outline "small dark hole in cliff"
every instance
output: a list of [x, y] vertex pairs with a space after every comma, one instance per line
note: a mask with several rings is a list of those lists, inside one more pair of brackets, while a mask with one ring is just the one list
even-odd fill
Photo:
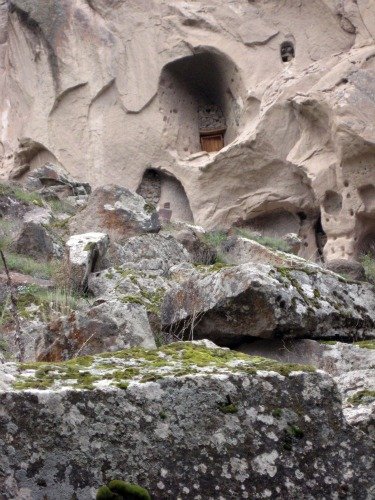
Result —
[[295, 51], [294, 44], [290, 41], [286, 41], [281, 44], [280, 48], [280, 52], [281, 58], [284, 63], [289, 62], [294, 58], [295, 58]]
[[320, 215], [315, 225], [315, 231], [316, 243], [318, 251], [319, 257], [322, 258], [323, 256], [323, 250], [325, 245], [327, 241], [327, 237], [322, 225], [321, 219]]

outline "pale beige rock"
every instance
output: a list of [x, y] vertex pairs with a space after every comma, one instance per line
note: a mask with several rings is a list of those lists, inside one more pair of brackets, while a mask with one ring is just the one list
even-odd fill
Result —
[[[303, 0], [299, 2], [223, 0], [180, 2], [169, 0], [141, 1], [67, 0], [1, 0], [0, 7], [0, 173], [5, 177], [14, 169], [29, 163], [31, 170], [48, 162], [63, 166], [76, 178], [97, 187], [113, 182], [136, 191], [147, 169], [159, 172], [161, 181], [157, 204], [171, 203], [172, 219], [198, 223], [208, 228], [227, 227], [240, 221], [249, 225], [262, 221], [262, 231], [283, 236], [289, 232], [298, 233], [303, 242], [300, 255], [314, 259], [355, 259], [360, 253], [370, 251], [375, 235], [375, 129], [372, 122], [375, 111], [375, 0]], [[226, 129], [224, 149], [214, 154], [200, 151], [198, 114], [208, 105], [220, 106]], [[294, 44], [295, 58], [285, 64], [280, 58], [281, 43]]]

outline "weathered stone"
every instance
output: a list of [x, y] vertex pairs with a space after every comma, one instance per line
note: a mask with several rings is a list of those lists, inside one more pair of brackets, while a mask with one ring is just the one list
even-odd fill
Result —
[[44, 335], [40, 335], [36, 343], [36, 352], [35, 356], [38, 361], [60, 361], [70, 359], [80, 355], [89, 355], [103, 352], [116, 351], [126, 348], [137, 346], [155, 348], [155, 341], [150, 326], [146, 311], [142, 305], [134, 303], [125, 303], [114, 300], [107, 301], [97, 300], [91, 308], [85, 310], [73, 312], [69, 317], [61, 317], [49, 323]]
[[289, 247], [291, 252], [297, 255], [298, 255], [301, 249], [302, 241], [297, 234], [293, 233], [289, 233], [285, 235], [282, 238]]
[[14, 244], [15, 250], [19, 253], [40, 260], [49, 260], [62, 257], [63, 251], [61, 244], [56, 237], [41, 224], [32, 221], [30, 222], [25, 222]]
[[253, 358], [216, 348], [208, 343], [198, 344], [183, 343], [148, 353], [138, 350], [77, 360], [76, 364], [44, 365], [42, 370], [36, 370], [34, 365], [19, 367], [13, 364], [0, 365], [2, 458], [0, 462], [0, 481], [5, 498], [23, 497], [25, 491], [34, 499], [68, 500], [74, 496], [79, 500], [93, 497], [97, 488], [113, 477], [126, 479], [147, 488], [156, 500], [168, 498], [285, 498], [334, 498], [340, 491], [343, 497], [364, 500], [372, 497], [374, 481], [374, 444], [361, 433], [346, 425], [342, 417], [340, 397], [332, 378], [322, 373], [313, 373], [303, 366], [283, 365], [257, 357]]
[[167, 231], [172, 233], [176, 240], [184, 246], [191, 256], [191, 260], [196, 264], [209, 265], [214, 263], [217, 258], [217, 250], [203, 241], [204, 232], [202, 229], [195, 226], [181, 224], [176, 226], [171, 230], [169, 227]]
[[66, 244], [68, 251], [68, 262], [70, 270], [70, 280], [74, 288], [86, 290], [90, 273], [99, 270], [109, 246], [109, 238], [107, 234], [98, 232], [88, 233], [75, 235], [70, 237]]
[[10, 180], [18, 179], [21, 177], [30, 170], [30, 165], [26, 164], [24, 164], [22, 165], [16, 166], [10, 171], [9, 176], [8, 176]]
[[[79, 1], [14, 0], [1, 3], [0, 18], [1, 117], [0, 174], [5, 178], [13, 168], [28, 164], [33, 172], [47, 163], [63, 167], [79, 180], [87, 178], [95, 187], [113, 182], [133, 190], [139, 189], [146, 170], [157, 172], [174, 180], [147, 191], [147, 198], [161, 205], [170, 201], [173, 214], [209, 228], [224, 227], [262, 217], [264, 230], [299, 234], [303, 242], [301, 253], [312, 260], [356, 259], [374, 238], [374, 203], [375, 177], [371, 167], [375, 159], [373, 117], [375, 110], [374, 18], [371, 0], [312, 0], [304, 2], [279, 2], [275, 0], [188, 2], [135, 2], [93, 0]], [[199, 127], [214, 127], [218, 129], [220, 151], [202, 152]], [[281, 212], [288, 214], [290, 224], [274, 224]]]
[[43, 207], [36, 207], [31, 210], [25, 213], [23, 217], [23, 221], [26, 223], [33, 223], [41, 225], [47, 225], [51, 223], [53, 217], [51, 209], [50, 209]]
[[361, 263], [352, 260], [350, 261], [342, 259], [337, 259], [327, 262], [326, 268], [332, 271], [350, 279], [362, 281], [366, 279], [364, 267]]
[[46, 188], [51, 193], [53, 193], [60, 198], [71, 196], [87, 195], [91, 193], [91, 186], [87, 183], [78, 182], [71, 177], [64, 169], [56, 165], [47, 162], [44, 166], [31, 171], [26, 180], [26, 185], [35, 189]]
[[249, 343], [242, 344], [236, 349], [250, 355], [264, 356], [285, 363], [297, 363], [308, 364], [325, 371], [334, 377], [343, 399], [343, 411], [348, 423], [357, 427], [375, 438], [375, 341], [367, 341], [350, 344], [329, 341], [322, 343], [311, 340], [279, 340], [273, 339], [272, 341], [266, 340], [259, 340]]
[[237, 265], [244, 264], [249, 262], [283, 266], [296, 261], [293, 255], [287, 255], [274, 251], [255, 241], [248, 238], [234, 236], [229, 238], [221, 244], [220, 249], [221, 254], [228, 264]]
[[183, 262], [189, 262], [190, 256], [183, 246], [171, 235], [159, 234], [150, 234], [148, 235], [136, 236], [129, 239], [122, 245], [117, 247], [117, 253], [119, 262], [125, 267], [145, 271], [167, 274], [170, 267]]
[[319, 339], [344, 338], [350, 340], [356, 338], [375, 338], [375, 297], [372, 286], [347, 281], [332, 273], [327, 273], [317, 267], [293, 268], [282, 267], [278, 268], [259, 264], [245, 264], [240, 266], [219, 268], [214, 265], [205, 269], [206, 275], [198, 279], [194, 279], [176, 286], [166, 294], [161, 310], [162, 321], [166, 328], [179, 329], [189, 323], [194, 332], [194, 338], [208, 338], [222, 345], [233, 345], [248, 337], [270, 338], [275, 337], [307, 337]]
[[117, 186], [111, 185], [96, 189], [89, 199], [88, 205], [81, 212], [71, 219], [69, 226], [72, 233], [77, 234], [82, 232], [99, 231], [108, 232], [112, 242], [123, 243], [130, 237], [146, 233], [154, 233], [160, 231], [160, 226], [157, 213], [154, 211], [148, 212], [148, 206], [142, 197], [124, 188]]

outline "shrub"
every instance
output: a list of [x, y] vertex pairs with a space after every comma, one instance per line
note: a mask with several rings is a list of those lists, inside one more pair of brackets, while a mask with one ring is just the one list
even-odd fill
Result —
[[206, 232], [203, 236], [202, 238], [205, 243], [212, 247], [217, 248], [227, 239], [227, 233], [221, 230], [213, 230], [215, 231]]
[[49, 262], [39, 262], [32, 258], [22, 255], [10, 252], [7, 252], [5, 256], [6, 260], [9, 270], [15, 271], [38, 278], [46, 279], [50, 279], [52, 275], [55, 264], [53, 261]]
[[360, 261], [363, 266], [365, 271], [365, 275], [367, 280], [372, 283], [375, 283], [375, 261], [374, 257], [370, 254], [364, 254], [360, 259]]
[[124, 481], [118, 480], [113, 480], [106, 486], [102, 486], [98, 491], [96, 496], [96, 500], [106, 500], [110, 499], [113, 500], [151, 500], [151, 497], [147, 490], [135, 484], [128, 483]]
[[291, 249], [287, 243], [282, 239], [277, 237], [265, 236], [260, 235], [253, 233], [249, 230], [241, 228], [238, 228], [236, 231], [237, 234], [242, 237], [250, 240], [255, 241], [260, 244], [273, 250], [289, 253], [291, 252]]
[[33, 204], [39, 206], [45, 206], [42, 198], [38, 193], [27, 191], [21, 188], [22, 187], [4, 185], [0, 185], [0, 196], [7, 196], [12, 197], [22, 202], [29, 204]]

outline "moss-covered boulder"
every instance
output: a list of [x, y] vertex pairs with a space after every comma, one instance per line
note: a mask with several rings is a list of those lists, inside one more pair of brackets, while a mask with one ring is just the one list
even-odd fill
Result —
[[95, 497], [98, 488], [113, 478], [126, 478], [127, 482], [147, 488], [153, 499], [178, 498], [272, 498], [334, 498], [339, 490], [348, 498], [364, 499], [370, 496], [374, 478], [373, 458], [374, 450], [367, 437], [346, 425], [342, 416], [340, 397], [334, 382], [329, 376], [303, 365], [288, 365], [219, 348], [208, 342], [171, 344], [158, 350], [132, 349], [128, 351], [83, 357], [63, 363], [9, 364], [0, 366], [0, 386], [2, 458], [0, 462], [0, 482], [4, 498], [19, 498], [25, 490], [34, 499], [70, 500], [73, 496], [79, 500]]

